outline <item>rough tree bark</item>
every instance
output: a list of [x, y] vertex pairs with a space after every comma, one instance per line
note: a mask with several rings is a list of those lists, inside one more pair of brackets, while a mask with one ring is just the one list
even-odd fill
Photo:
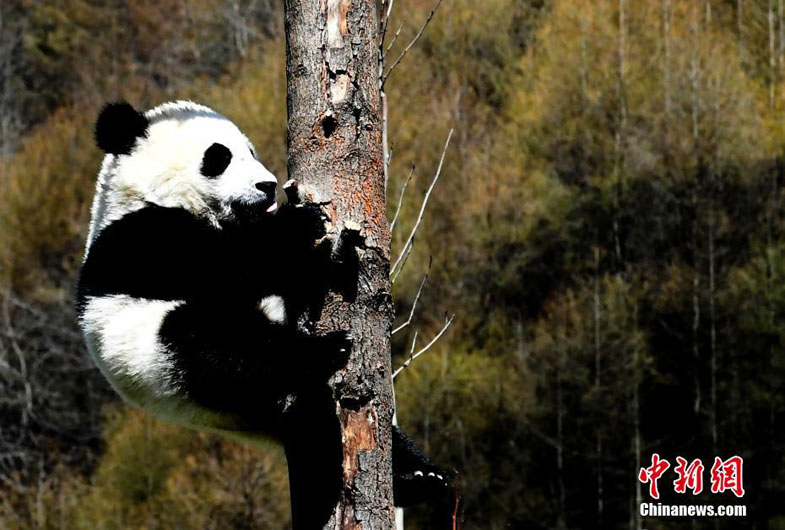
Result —
[[[288, 176], [307, 188], [329, 218], [328, 235], [339, 241], [338, 235], [359, 228], [357, 284], [347, 292], [329, 292], [314, 328], [319, 334], [340, 329], [351, 330], [353, 345], [348, 365], [329, 381], [336, 413], [340, 425], [342, 460], [340, 492], [324, 528], [379, 529], [393, 528], [391, 447], [392, 391], [390, 356], [390, 335], [393, 312], [389, 277], [390, 257], [390, 236], [385, 204], [380, 95], [378, 79], [378, 25], [375, 0], [285, 0], [285, 26], [287, 46]], [[311, 509], [302, 476], [292, 472], [298, 455], [289, 454], [294, 529], [299, 530], [316, 526], [308, 514]], [[320, 432], [311, 432], [315, 444], [320, 443]]]

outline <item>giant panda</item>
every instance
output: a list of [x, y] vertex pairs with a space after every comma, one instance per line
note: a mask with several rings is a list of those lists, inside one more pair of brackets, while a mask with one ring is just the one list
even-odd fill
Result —
[[[141, 113], [125, 102], [107, 104], [94, 125], [97, 146], [106, 153], [98, 177], [84, 259], [79, 276], [76, 300], [78, 318], [91, 356], [117, 392], [128, 402], [168, 420], [253, 441], [280, 441], [291, 459], [304, 438], [309, 444], [299, 452], [300, 470], [308, 483], [318, 484], [318, 475], [329, 474], [333, 485], [340, 482], [340, 449], [335, 410], [325, 381], [345, 364], [353, 342], [343, 330], [322, 336], [307, 332], [297, 316], [320, 299], [342, 273], [325, 241], [325, 222], [319, 207], [308, 203], [279, 205], [276, 196], [277, 178], [264, 167], [247, 137], [229, 120], [206, 106], [178, 100]], [[393, 428], [393, 468], [395, 505], [406, 506], [447, 494], [450, 490], [450, 476], [430, 462], [398, 427]], [[323, 496], [323, 483], [311, 493]]]

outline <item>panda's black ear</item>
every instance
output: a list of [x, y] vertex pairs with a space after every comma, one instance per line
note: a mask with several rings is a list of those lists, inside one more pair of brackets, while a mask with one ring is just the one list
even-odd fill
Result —
[[99, 115], [95, 127], [95, 136], [98, 147], [108, 154], [129, 154], [138, 137], [146, 136], [149, 120], [140, 112], [136, 110], [126, 102], [113, 102], [104, 106]]

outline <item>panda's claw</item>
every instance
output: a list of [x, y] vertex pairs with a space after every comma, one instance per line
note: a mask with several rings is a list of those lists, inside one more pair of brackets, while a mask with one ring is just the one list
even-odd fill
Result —
[[339, 330], [326, 334], [321, 340], [326, 352], [322, 352], [321, 355], [326, 355], [329, 370], [332, 372], [344, 367], [348, 361], [351, 349], [353, 343], [352, 336], [348, 331], [343, 330]]
[[326, 225], [327, 219], [322, 210], [318, 205], [308, 203], [290, 209], [289, 223], [289, 227], [292, 233], [296, 233], [303, 238], [303, 242], [308, 244], [308, 246], [312, 246], [327, 234]]
[[439, 472], [418, 469], [400, 474], [394, 475], [394, 488], [395, 504], [402, 507], [409, 506], [423, 502], [433, 502], [437, 503], [454, 497], [454, 487], [450, 475], [443, 471]]
[[307, 186], [293, 179], [289, 179], [283, 186], [283, 190], [287, 198], [288, 204], [297, 205], [302, 203], [313, 202], [314, 195], [311, 189]]
[[301, 202], [301, 198], [299, 194], [300, 187], [298, 185], [297, 181], [293, 179], [289, 179], [282, 187], [282, 188], [287, 198], [287, 202], [292, 205], [295, 205]]

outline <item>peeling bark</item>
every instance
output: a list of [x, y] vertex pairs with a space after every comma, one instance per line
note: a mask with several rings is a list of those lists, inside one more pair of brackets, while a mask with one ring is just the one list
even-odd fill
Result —
[[[348, 365], [329, 381], [341, 434], [342, 465], [341, 490], [331, 516], [322, 528], [387, 529], [393, 526], [391, 447], [392, 394], [389, 339], [393, 314], [389, 277], [390, 259], [390, 236], [385, 204], [381, 106], [378, 82], [378, 26], [375, 3], [370, 0], [286, 0], [285, 19], [287, 45], [288, 175], [309, 189], [314, 203], [319, 203], [330, 220], [327, 233], [337, 240], [343, 229], [360, 227], [360, 243], [357, 249], [358, 273], [347, 290], [328, 293], [313, 331], [320, 334], [339, 329], [350, 329], [354, 341]], [[294, 528], [309, 528], [295, 512], [309, 509], [298, 497], [297, 477], [291, 476]], [[313, 443], [320, 443], [320, 433], [313, 432]]]

